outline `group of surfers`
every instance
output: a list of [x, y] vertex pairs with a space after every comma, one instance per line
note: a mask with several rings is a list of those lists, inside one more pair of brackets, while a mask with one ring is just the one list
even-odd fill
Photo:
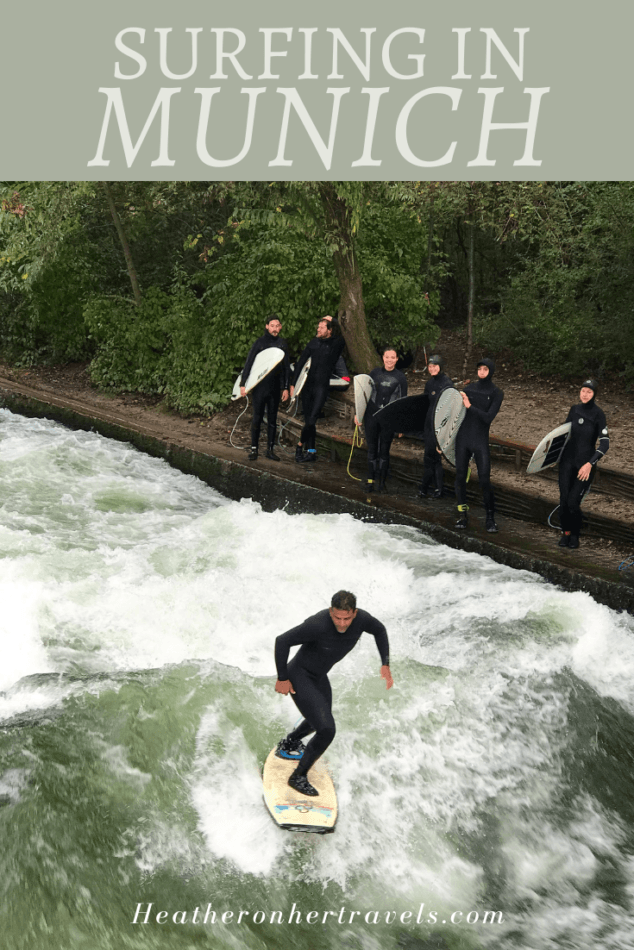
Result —
[[[281, 335], [282, 323], [276, 313], [266, 318], [265, 333], [251, 346], [241, 378], [246, 381], [257, 354], [270, 347], [276, 347], [284, 351], [284, 358], [251, 392], [253, 407], [250, 460], [258, 459], [260, 432], [266, 408], [267, 414], [267, 458], [276, 461], [277, 414], [280, 402], [293, 398], [295, 385], [309, 358], [310, 366], [302, 392], [304, 423], [295, 453], [297, 463], [312, 462], [316, 457], [316, 424], [330, 392], [330, 379], [346, 345], [336, 320], [328, 314], [318, 321], [316, 335], [306, 346], [292, 370], [287, 342]], [[593, 480], [597, 463], [608, 451], [609, 438], [605, 414], [595, 401], [598, 389], [596, 381], [590, 378], [581, 384], [579, 403], [571, 407], [566, 422], [571, 422], [571, 433], [559, 462], [559, 471], [561, 547], [578, 548], [582, 524], [581, 503]], [[495, 362], [484, 357], [476, 365], [477, 378], [465, 386], [461, 394], [466, 413], [458, 431], [455, 444], [455, 492], [458, 510], [455, 527], [460, 530], [468, 529], [468, 510], [466, 490], [471, 457], [475, 460], [484, 501], [486, 530], [492, 534], [498, 531], [495, 515], [495, 500], [490, 479], [491, 464], [489, 442], [490, 427], [500, 409], [505, 393], [494, 384]], [[377, 413], [392, 402], [407, 396], [407, 377], [398, 367], [399, 355], [394, 347], [385, 346], [382, 353], [382, 364], [371, 371], [372, 391], [363, 419], [354, 418], [357, 425], [363, 425], [367, 447], [367, 490], [385, 492], [389, 467], [389, 452], [395, 433], [385, 430], [377, 420]], [[439, 354], [428, 359], [429, 378], [423, 390], [429, 401], [423, 428], [424, 442], [423, 474], [419, 489], [420, 497], [440, 498], [443, 491], [442, 457], [434, 428], [435, 409], [441, 393], [454, 385]]]
[[[389, 690], [394, 683], [390, 670], [388, 633], [382, 622], [357, 606], [355, 594], [342, 590], [333, 595], [331, 605], [278, 637], [275, 642], [276, 692], [292, 697], [302, 717], [299, 724], [277, 744], [276, 755], [295, 763], [287, 782], [299, 794], [313, 798], [319, 794], [308, 777], [311, 768], [333, 741], [336, 729], [332, 711], [332, 692], [327, 673], [354, 648], [365, 631], [374, 637], [381, 662], [380, 674]], [[279, 401], [292, 398], [299, 375], [310, 357], [310, 368], [302, 391], [304, 423], [294, 457], [298, 464], [315, 460], [316, 424], [330, 391], [330, 378], [345, 346], [336, 320], [327, 315], [318, 322], [316, 333], [291, 371], [288, 345], [280, 335], [282, 323], [275, 313], [266, 319], [265, 332], [251, 347], [241, 378], [247, 380], [256, 355], [270, 346], [284, 350], [284, 358], [252, 391], [253, 411], [250, 460], [257, 459], [259, 439], [265, 408], [267, 412], [267, 458], [279, 462], [275, 450]], [[571, 435], [559, 463], [561, 547], [577, 548], [581, 529], [581, 502], [593, 479], [597, 463], [609, 447], [606, 417], [595, 401], [598, 385], [590, 378], [582, 383], [579, 403], [571, 407], [566, 421], [571, 423]], [[490, 481], [489, 429], [501, 406], [504, 393], [494, 384], [495, 362], [486, 357], [477, 362], [477, 379], [465, 386], [461, 393], [466, 412], [456, 437], [455, 452], [456, 471], [455, 488], [458, 510], [457, 529], [468, 528], [466, 485], [470, 458], [475, 458], [486, 514], [486, 530], [496, 532], [494, 497]], [[354, 420], [364, 427], [368, 453], [367, 489], [384, 491], [394, 433], [383, 430], [375, 415], [388, 404], [407, 395], [407, 378], [398, 367], [399, 357], [395, 347], [384, 347], [381, 365], [371, 371], [372, 391], [363, 419]], [[443, 490], [443, 466], [434, 428], [435, 407], [442, 392], [454, 384], [445, 371], [442, 357], [434, 354], [428, 361], [429, 378], [424, 389], [429, 401], [424, 424], [424, 460], [420, 496], [439, 498]], [[295, 646], [301, 647], [289, 662], [289, 652]]]

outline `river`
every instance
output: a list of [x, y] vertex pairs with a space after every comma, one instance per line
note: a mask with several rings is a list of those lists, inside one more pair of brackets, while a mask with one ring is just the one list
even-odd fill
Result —
[[[201, 482], [116, 441], [1, 411], [0, 416], [0, 639], [0, 780], [2, 944], [9, 950], [195, 950], [398, 950], [495, 948], [621, 950], [634, 947], [634, 623], [581, 593], [564, 593], [533, 576], [433, 542], [413, 528], [364, 524], [347, 515], [265, 513], [252, 500], [229, 501]], [[323, 836], [281, 832], [262, 805], [260, 769], [269, 750], [299, 718], [291, 699], [274, 693], [273, 638], [328, 605], [334, 590], [354, 590], [360, 605], [384, 621], [389, 631], [395, 687], [388, 693], [379, 676], [380, 659], [370, 635], [331, 674], [338, 734], [326, 756], [338, 791], [340, 814], [335, 834]]]

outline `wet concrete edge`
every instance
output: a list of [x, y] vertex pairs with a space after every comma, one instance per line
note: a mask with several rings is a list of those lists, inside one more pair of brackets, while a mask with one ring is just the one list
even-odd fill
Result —
[[116, 423], [83, 414], [71, 409], [5, 391], [0, 396], [0, 406], [28, 417], [52, 419], [72, 429], [96, 432], [104, 436], [129, 443], [150, 456], [164, 460], [183, 473], [193, 475], [231, 499], [253, 498], [266, 511], [284, 510], [290, 514], [307, 513], [346, 513], [366, 522], [412, 526], [437, 541], [453, 548], [484, 555], [505, 566], [538, 574], [546, 581], [566, 591], [584, 591], [596, 600], [616, 610], [625, 610], [634, 614], [634, 590], [621, 584], [590, 576], [521, 552], [507, 549], [471, 536], [461, 535], [439, 525], [410, 517], [392, 509], [381, 509], [275, 475], [253, 469], [242, 464], [176, 445]]

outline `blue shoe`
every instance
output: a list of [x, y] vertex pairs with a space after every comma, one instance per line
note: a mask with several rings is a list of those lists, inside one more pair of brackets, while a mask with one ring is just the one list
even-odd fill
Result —
[[302, 757], [305, 751], [305, 747], [301, 740], [293, 740], [286, 737], [278, 743], [275, 753], [276, 756], [283, 759], [299, 761]]

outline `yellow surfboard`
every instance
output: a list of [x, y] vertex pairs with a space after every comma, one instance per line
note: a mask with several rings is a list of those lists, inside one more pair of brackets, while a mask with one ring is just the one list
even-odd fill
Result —
[[327, 769], [320, 759], [308, 772], [308, 780], [318, 791], [320, 795], [313, 797], [300, 794], [287, 784], [288, 778], [295, 768], [298, 762], [276, 757], [274, 748], [268, 755], [263, 771], [264, 800], [271, 815], [279, 827], [288, 830], [325, 834], [333, 832], [337, 818], [337, 802], [335, 788]]

